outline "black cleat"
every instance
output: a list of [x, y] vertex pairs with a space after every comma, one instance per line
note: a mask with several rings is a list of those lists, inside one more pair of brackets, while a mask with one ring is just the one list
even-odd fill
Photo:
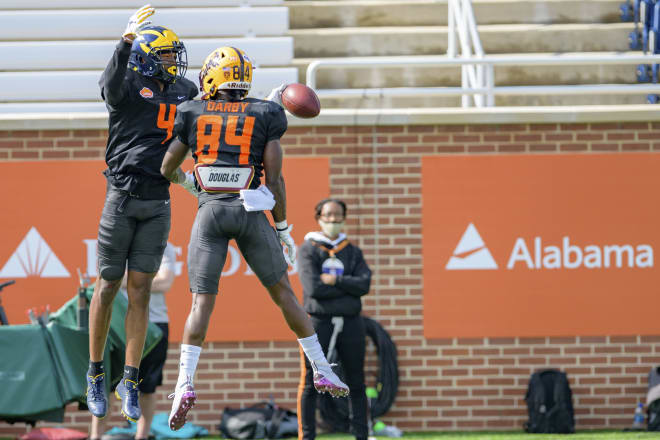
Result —
[[87, 389], [86, 393], [87, 399], [87, 405], [90, 412], [97, 418], [103, 418], [106, 416], [108, 403], [105, 393], [105, 373], [102, 373], [95, 376], [87, 376]]
[[131, 380], [123, 378], [116, 388], [115, 392], [116, 398], [122, 401], [121, 414], [129, 420], [135, 422], [141, 417], [141, 410], [139, 406], [138, 395], [138, 383]]

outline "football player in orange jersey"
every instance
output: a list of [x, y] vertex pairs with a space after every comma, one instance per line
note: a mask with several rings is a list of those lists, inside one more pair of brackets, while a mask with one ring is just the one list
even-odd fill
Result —
[[[175, 120], [174, 139], [165, 156], [161, 169], [162, 174], [172, 182], [182, 178], [179, 167], [190, 151], [194, 159], [196, 184], [199, 191], [199, 206], [189, 245], [188, 266], [192, 305], [184, 330], [179, 375], [169, 420], [170, 428], [176, 430], [183, 426], [186, 416], [196, 399], [193, 383], [194, 374], [215, 302], [222, 268], [225, 262], [229, 240], [234, 239], [247, 262], [281, 310], [286, 322], [297, 337], [314, 370], [314, 384], [319, 392], [328, 392], [336, 397], [348, 395], [349, 389], [333, 372], [322, 350], [310, 319], [298, 302], [289, 282], [286, 263], [280, 241], [286, 245], [290, 261], [295, 262], [296, 248], [286, 218], [286, 196], [284, 179], [281, 173], [283, 155], [280, 140], [287, 128], [287, 120], [283, 108], [276, 102], [246, 97], [251, 85], [253, 74], [253, 63], [243, 51], [232, 47], [221, 47], [212, 52], [206, 59], [200, 73], [200, 88], [204, 95], [202, 100], [189, 101], [179, 106]], [[275, 226], [274, 230], [263, 211], [271, 210]], [[260, 184], [263, 175], [266, 185]]]

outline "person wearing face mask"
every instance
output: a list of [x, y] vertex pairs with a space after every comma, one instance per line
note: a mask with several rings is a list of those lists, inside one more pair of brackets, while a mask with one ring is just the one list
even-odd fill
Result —
[[[304, 309], [309, 314], [321, 345], [329, 360], [331, 356], [341, 362], [350, 391], [351, 412], [350, 423], [352, 432], [358, 440], [367, 440], [369, 432], [367, 421], [367, 403], [364, 380], [365, 328], [360, 313], [362, 308], [361, 297], [369, 293], [371, 278], [371, 271], [365, 261], [361, 250], [350, 242], [342, 231], [347, 211], [345, 202], [337, 199], [323, 199], [315, 206], [315, 216], [322, 231], [307, 233], [299, 252], [298, 272], [303, 286]], [[313, 440], [316, 435], [315, 417], [317, 394], [313, 386], [313, 370], [305, 356], [300, 356], [305, 368], [298, 391], [299, 440]]]

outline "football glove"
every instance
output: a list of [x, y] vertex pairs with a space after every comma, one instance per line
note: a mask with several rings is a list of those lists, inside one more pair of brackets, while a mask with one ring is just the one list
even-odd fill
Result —
[[287, 83], [284, 83], [279, 86], [271, 90], [270, 94], [264, 99], [274, 102], [278, 104], [282, 107], [284, 107], [282, 101], [281, 95], [284, 90], [288, 85]]
[[136, 11], [130, 18], [126, 28], [122, 36], [124, 38], [135, 38], [136, 33], [140, 28], [151, 24], [151, 21], [146, 19], [155, 13], [155, 9], [147, 4], [141, 8]]
[[293, 265], [296, 259], [296, 247], [293, 239], [291, 235], [291, 232], [293, 225], [289, 225], [283, 229], [277, 229], [276, 227], [278, 237], [282, 243], [287, 247], [288, 253], [288, 257], [289, 263]]
[[188, 172], [184, 174], [182, 170], [179, 169], [180, 173], [177, 172], [178, 179], [177, 183], [181, 185], [185, 189], [195, 197], [198, 197], [199, 193], [195, 185], [195, 181], [192, 172]]

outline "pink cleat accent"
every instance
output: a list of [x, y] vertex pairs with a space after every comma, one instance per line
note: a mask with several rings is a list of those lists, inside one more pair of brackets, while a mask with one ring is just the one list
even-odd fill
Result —
[[191, 382], [188, 382], [167, 397], [170, 399], [174, 399], [171, 412], [169, 418], [169, 426], [171, 430], [175, 431], [180, 429], [185, 424], [188, 411], [193, 408], [196, 401], [196, 394]]
[[346, 397], [349, 393], [349, 387], [341, 381], [337, 375], [331, 369], [332, 365], [327, 363], [323, 364], [319, 362], [318, 366], [314, 361], [310, 361], [314, 372], [313, 380], [315, 389], [320, 393], [328, 392], [332, 397]]

